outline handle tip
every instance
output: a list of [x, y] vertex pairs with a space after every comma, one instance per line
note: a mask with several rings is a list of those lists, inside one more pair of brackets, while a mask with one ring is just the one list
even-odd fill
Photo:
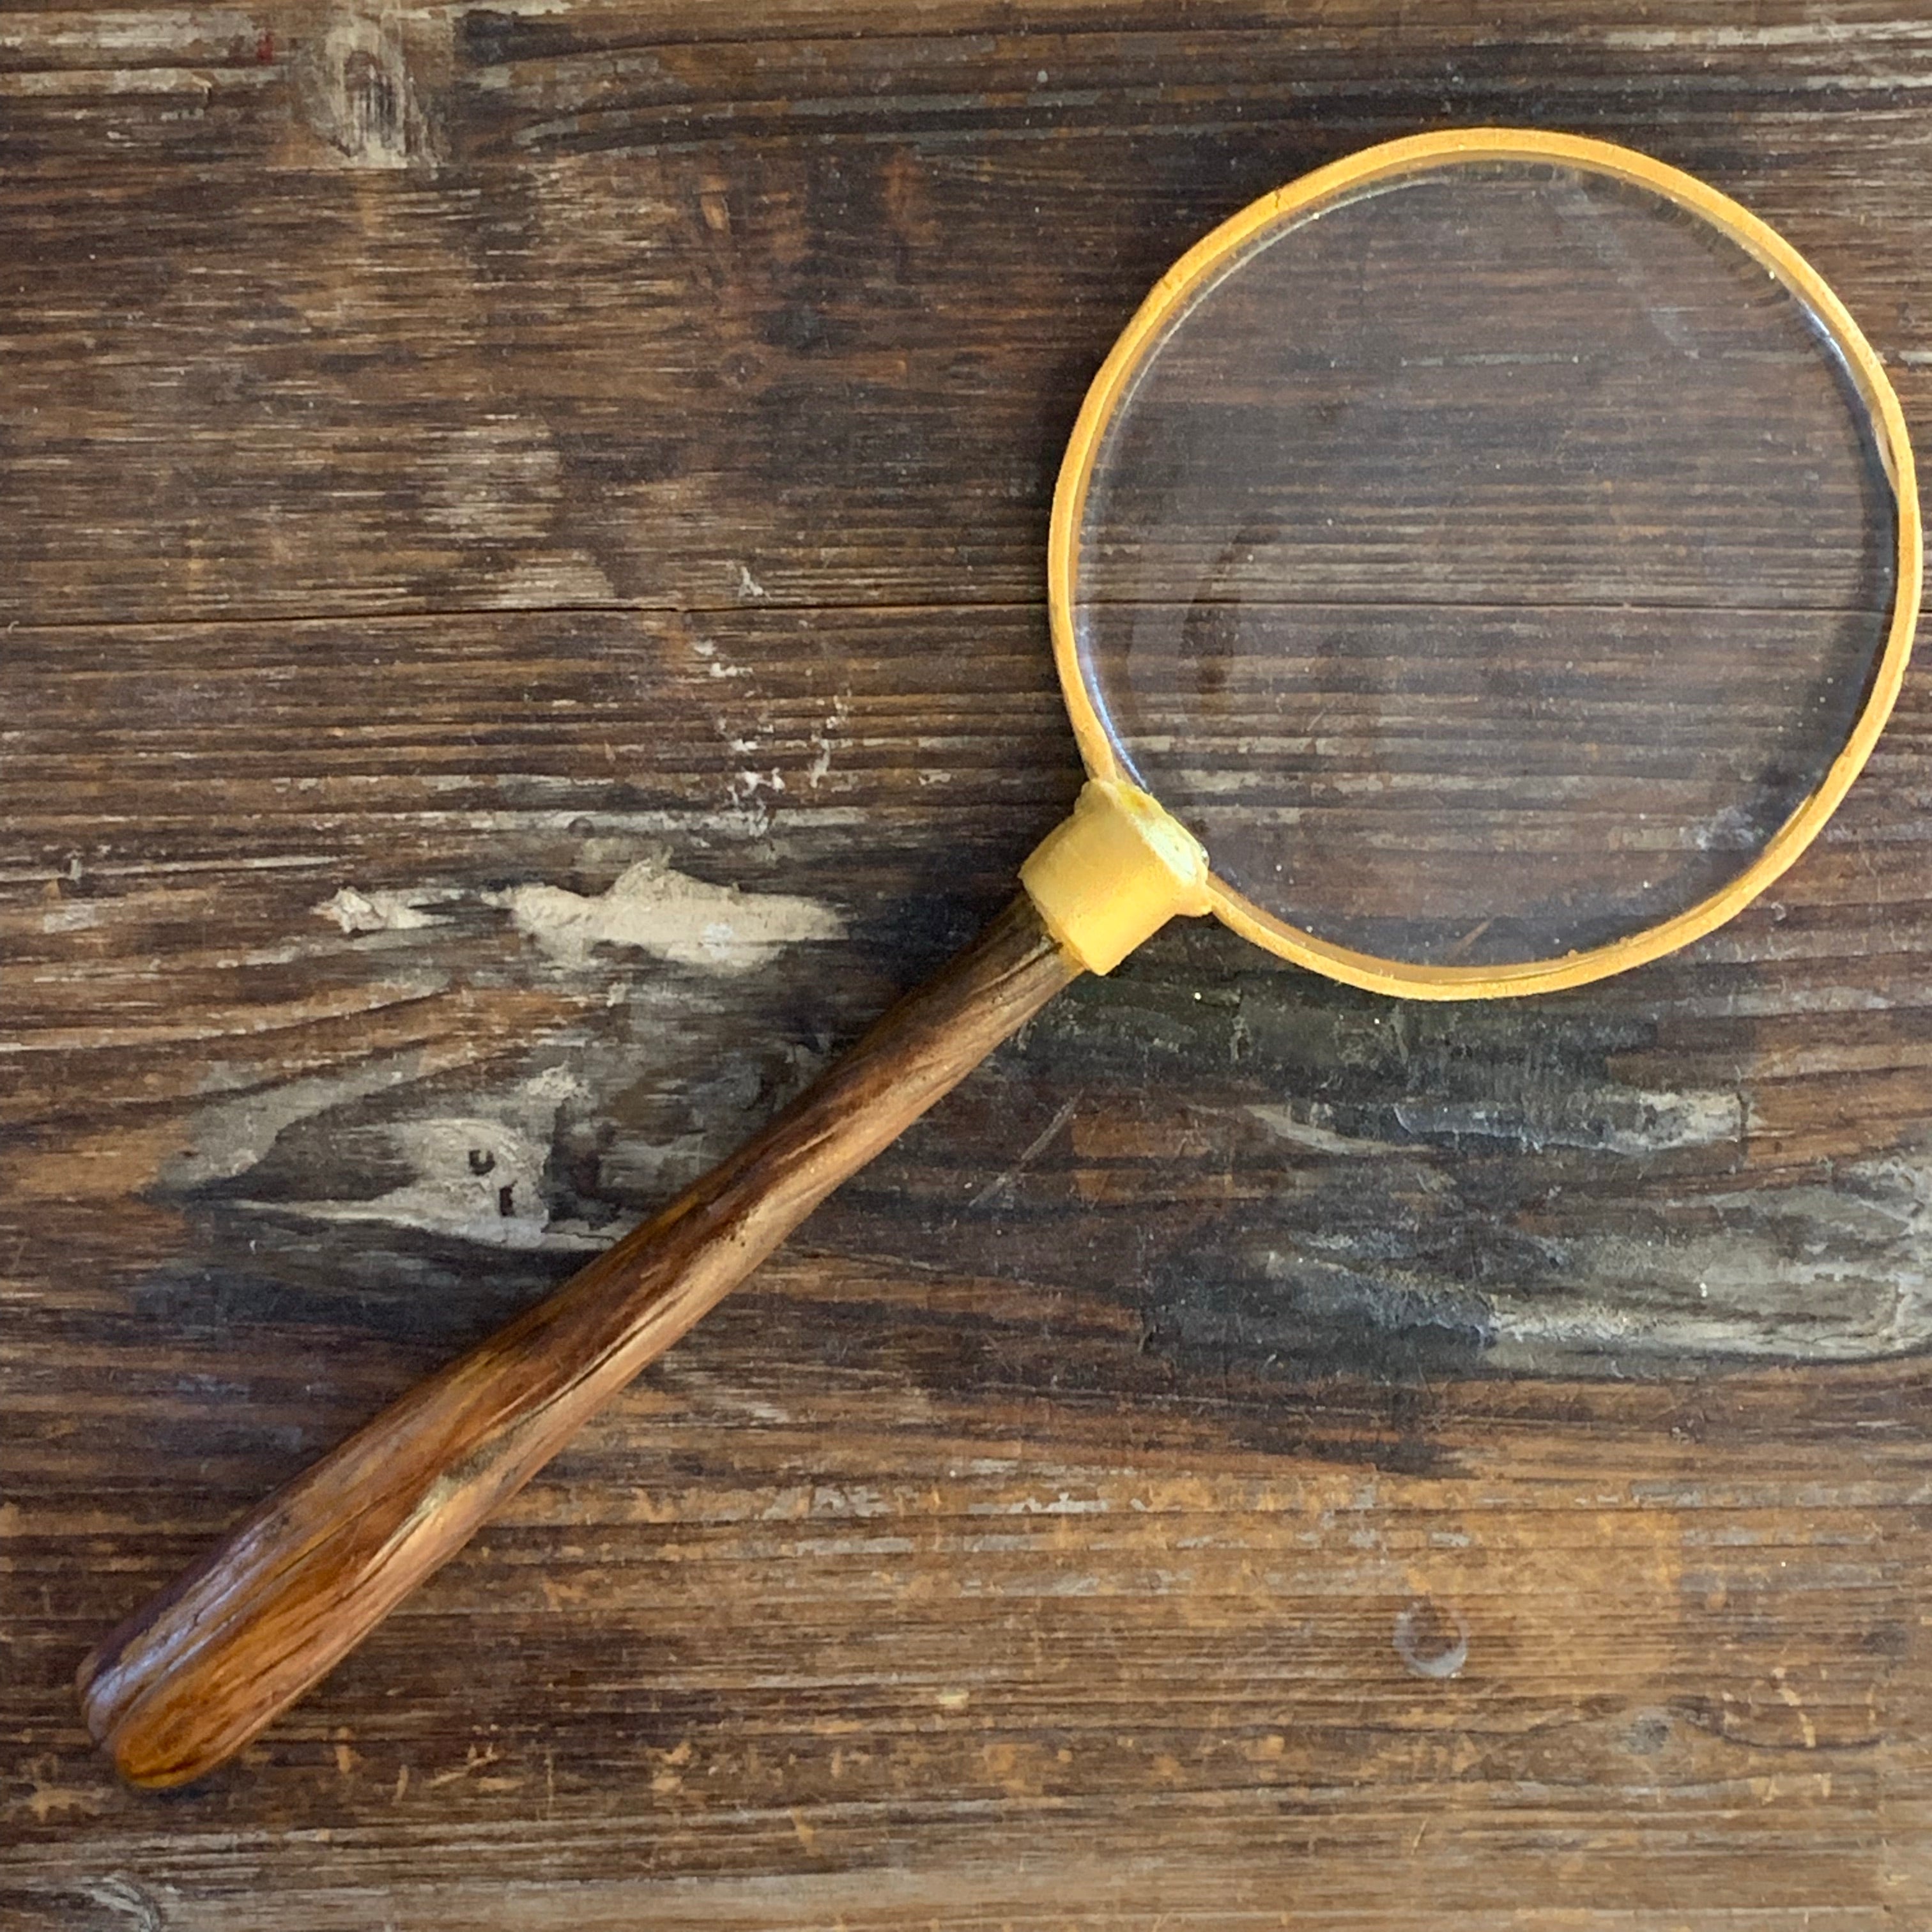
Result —
[[92, 1740], [108, 1758], [124, 1782], [142, 1790], [160, 1790], [187, 1784], [212, 1770], [219, 1760], [162, 1749], [162, 1741], [140, 1723], [142, 1687], [126, 1672], [117, 1671], [122, 1633], [117, 1631], [84, 1658], [76, 1671], [75, 1684], [82, 1717]]

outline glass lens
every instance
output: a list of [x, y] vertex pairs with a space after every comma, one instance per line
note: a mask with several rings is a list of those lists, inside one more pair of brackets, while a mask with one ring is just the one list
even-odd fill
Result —
[[1097, 446], [1074, 556], [1072, 623], [1088, 689], [1127, 772], [1203, 838], [1219, 877], [1280, 921], [1325, 940], [1407, 964], [1480, 967], [1545, 961], [1621, 940], [1699, 904], [1748, 868], [1844, 747], [1885, 641], [1894, 593], [1896, 506], [1868, 411], [1832, 340], [1803, 302], [1719, 229], [1652, 191], [1568, 164], [1506, 160], [1450, 164], [1376, 186], [1262, 231], [1179, 312], [1143, 356]]

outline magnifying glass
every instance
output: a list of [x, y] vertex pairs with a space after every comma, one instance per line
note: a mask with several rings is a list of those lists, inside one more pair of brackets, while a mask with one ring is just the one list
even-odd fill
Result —
[[132, 1782], [171, 1785], [215, 1767], [325, 1672], [621, 1387], [754, 1268], [818, 1203], [1082, 972], [1106, 973], [1176, 914], [1214, 915], [1258, 945], [1334, 979], [1408, 998], [1498, 998], [1569, 988], [1652, 960], [1709, 932], [1775, 880], [1818, 833], [1869, 754], [1901, 684], [1919, 604], [1922, 530], [1904, 418], [1877, 357], [1824, 280], [1774, 231], [1702, 182], [1624, 148], [1561, 135], [1486, 129], [1394, 142], [1325, 168], [1235, 214], [1162, 277], [1100, 369], [1066, 450], [1048, 532], [1052, 644], [1090, 783], [1022, 872], [1024, 893], [931, 983], [908, 997], [751, 1143], [507, 1329], [428, 1380], [257, 1509], [217, 1550], [107, 1638], [80, 1672], [88, 1726]]

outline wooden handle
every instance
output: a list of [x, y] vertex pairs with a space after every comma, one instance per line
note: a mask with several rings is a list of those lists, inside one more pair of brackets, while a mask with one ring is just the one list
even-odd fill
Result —
[[1082, 970], [1046, 932], [1023, 896], [932, 981], [899, 1003], [871, 1033], [745, 1148], [507, 1328], [418, 1386], [255, 1510], [223, 1544], [112, 1633], [81, 1666], [77, 1678], [88, 1728], [130, 1782], [160, 1787], [208, 1772], [244, 1745], [364, 1637], [408, 1591], [458, 1550], [498, 1504], [520, 1488], [598, 1408], [746, 1276], [836, 1185], [872, 1158]]

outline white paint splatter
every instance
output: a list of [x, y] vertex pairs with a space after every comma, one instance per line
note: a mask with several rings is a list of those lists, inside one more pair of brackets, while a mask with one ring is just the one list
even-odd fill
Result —
[[410, 1180], [370, 1199], [277, 1204], [281, 1211], [292, 1211], [314, 1220], [341, 1222], [370, 1221], [409, 1226], [490, 1246], [529, 1250], [545, 1245], [549, 1214], [542, 1183], [548, 1150], [542, 1142], [499, 1119], [443, 1116], [395, 1124], [382, 1130], [389, 1149], [413, 1170]]
[[830, 770], [835, 745], [843, 731], [850, 713], [849, 699], [842, 693], [835, 698], [829, 712], [820, 726], [810, 734], [809, 742], [814, 754], [805, 772], [806, 788], [814, 791]]
[[709, 675], [714, 678], [741, 678], [750, 675], [748, 667], [730, 663], [722, 656], [716, 642], [704, 638], [693, 637], [689, 640], [693, 652], [705, 664]]
[[[158, 1902], [135, 1881], [122, 1874], [112, 1874], [97, 1880], [82, 1882], [76, 1888], [92, 1903], [114, 1916], [118, 1922], [136, 1932], [164, 1932], [165, 1922]], [[106, 1808], [97, 1802], [85, 1808], [95, 1814]], [[37, 1817], [41, 1815], [36, 1806]]]
[[387, 1162], [407, 1168], [409, 1179], [368, 1199], [249, 1202], [241, 1204], [319, 1221], [370, 1222], [407, 1227], [497, 1248], [595, 1250], [608, 1244], [608, 1234], [552, 1222], [543, 1179], [560, 1107], [589, 1094], [580, 1077], [567, 1065], [544, 1069], [488, 1102], [489, 1113], [433, 1116], [391, 1123], [361, 1131], [379, 1142]]
[[400, 892], [382, 890], [368, 893], [346, 885], [326, 901], [311, 908], [317, 916], [334, 920], [345, 934], [418, 929], [430, 926], [436, 922], [422, 908], [452, 896], [448, 892], [427, 891]]
[[1479, 1102], [1414, 1100], [1399, 1103], [1393, 1112], [1406, 1132], [1422, 1136], [1452, 1135], [1502, 1141], [1528, 1148], [1568, 1147], [1634, 1156], [1740, 1138], [1749, 1126], [1748, 1108], [1734, 1089], [1694, 1090], [1669, 1093], [1606, 1087], [1557, 1095], [1540, 1094], [1520, 1100], [1501, 1096]]
[[1812, 1184], [1699, 1197], [1698, 1209], [1732, 1219], [1732, 1226], [1659, 1243], [1654, 1237], [1603, 1232], [1557, 1243], [1553, 1256], [1567, 1292], [1523, 1297], [1485, 1289], [1495, 1328], [1490, 1361], [1502, 1368], [1546, 1364], [1556, 1351], [1643, 1356], [1690, 1353], [1770, 1360], [1861, 1361], [1916, 1352], [1932, 1343], [1932, 1148], [1922, 1148], [1838, 1168], [1829, 1186]]
[[509, 911], [517, 928], [564, 964], [583, 965], [599, 946], [638, 949], [674, 963], [728, 972], [745, 971], [766, 962], [788, 945], [841, 937], [844, 923], [833, 910], [812, 899], [790, 895], [747, 893], [736, 886], [718, 886], [682, 874], [653, 858], [632, 864], [604, 893], [589, 897], [546, 884], [524, 885], [486, 898]]
[[42, 933], [49, 934], [87, 929], [102, 924], [102, 910], [98, 903], [85, 899], [58, 904], [42, 914], [40, 923]]
[[424, 1072], [424, 1054], [418, 1048], [357, 1066], [344, 1073], [295, 1079], [217, 1102], [199, 1112], [194, 1123], [192, 1144], [164, 1166], [160, 1178], [164, 1190], [184, 1190], [241, 1174], [260, 1161], [285, 1129], [320, 1114], [415, 1082]]
[[768, 792], [775, 796], [786, 791], [786, 783], [781, 769], [774, 766], [768, 772], [748, 768], [736, 773], [730, 782], [729, 794], [740, 814], [740, 832], [748, 839], [761, 838], [770, 829], [772, 819], [772, 806], [762, 794]]
[[260, 30], [260, 22], [244, 10], [196, 10], [191, 12], [154, 10], [128, 10], [88, 14], [76, 11], [37, 15], [22, 22], [10, 19], [0, 26], [0, 53], [11, 57], [8, 65], [34, 53], [64, 71], [81, 64], [99, 72], [105, 55], [128, 68], [163, 62], [214, 63], [238, 43], [253, 44]]

